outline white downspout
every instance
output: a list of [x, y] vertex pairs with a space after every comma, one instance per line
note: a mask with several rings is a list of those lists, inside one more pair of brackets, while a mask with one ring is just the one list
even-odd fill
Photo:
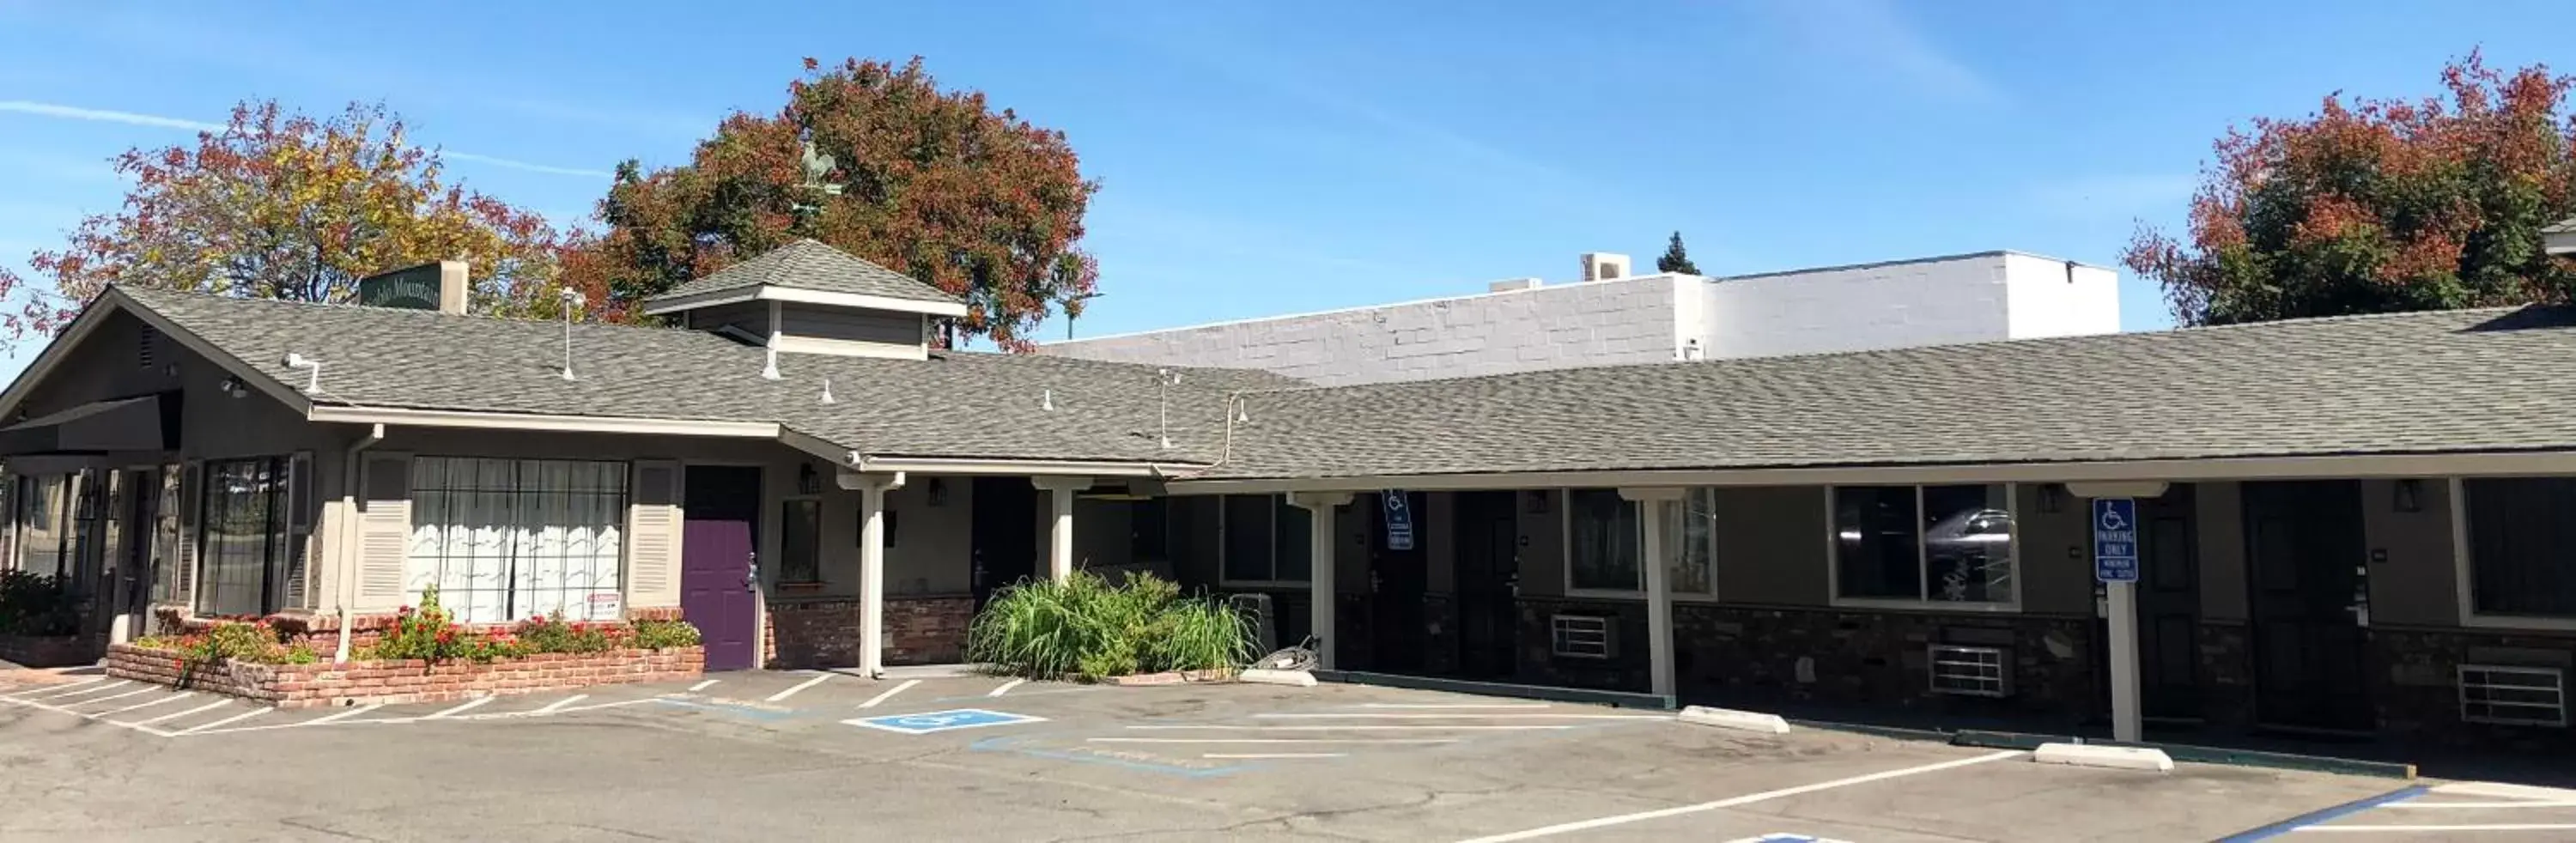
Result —
[[355, 592], [357, 549], [354, 545], [357, 534], [357, 488], [361, 475], [360, 453], [385, 439], [385, 424], [375, 423], [367, 435], [354, 442], [344, 453], [344, 479], [340, 521], [334, 535], [337, 551], [331, 556], [338, 561], [338, 615], [339, 625], [334, 664], [345, 664], [351, 660], [354, 634], [352, 604]]

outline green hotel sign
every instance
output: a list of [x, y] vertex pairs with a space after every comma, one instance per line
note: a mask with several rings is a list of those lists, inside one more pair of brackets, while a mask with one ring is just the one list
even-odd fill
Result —
[[438, 261], [367, 277], [358, 282], [357, 303], [366, 306], [436, 310], [440, 308], [441, 265]]

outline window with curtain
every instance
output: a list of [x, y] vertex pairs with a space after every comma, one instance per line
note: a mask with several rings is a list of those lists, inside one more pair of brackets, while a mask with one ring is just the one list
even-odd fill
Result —
[[206, 462], [204, 470], [203, 497], [198, 535], [200, 572], [195, 609], [200, 615], [255, 615], [276, 611], [286, 585], [283, 580], [292, 551], [287, 509], [290, 457], [278, 456]]
[[1666, 586], [1669, 592], [1677, 594], [1709, 595], [1714, 593], [1714, 571], [1717, 535], [1715, 524], [1716, 510], [1714, 488], [1692, 488], [1681, 501], [1667, 503], [1665, 542], [1672, 548], [1666, 552], [1670, 560]]
[[[815, 584], [821, 582], [820, 571], [820, 500], [811, 498], [782, 500], [781, 523], [781, 565], [779, 582], [783, 584]], [[881, 514], [884, 526], [890, 526], [891, 512]], [[891, 530], [885, 530], [887, 546], [892, 546]]]
[[2012, 549], [2013, 525], [2007, 485], [1952, 485], [1948, 486], [1837, 487], [1832, 490], [1835, 524], [1833, 546], [1839, 598], [1964, 603], [2009, 603], [2013, 598], [2015, 569]]
[[1221, 499], [1220, 544], [1224, 579], [1231, 582], [1304, 582], [1309, 579], [1311, 566], [1311, 515], [1306, 510], [1288, 505], [1283, 495], [1228, 495]]
[[626, 516], [628, 463], [613, 461], [418, 457], [412, 470], [413, 532], [407, 568], [413, 601], [430, 585], [439, 588], [441, 602], [461, 622], [507, 622], [559, 613], [567, 619], [613, 620], [619, 616], [624, 521]]
[[1615, 489], [1574, 489], [1567, 492], [1566, 520], [1568, 587], [1575, 590], [1638, 591], [1643, 589], [1641, 558], [1642, 528], [1636, 504], [1621, 497]]
[[2576, 477], [2473, 479], [2463, 481], [2474, 609], [2481, 614], [2560, 618], [2576, 617], [2576, 555], [2569, 544], [2576, 536]]

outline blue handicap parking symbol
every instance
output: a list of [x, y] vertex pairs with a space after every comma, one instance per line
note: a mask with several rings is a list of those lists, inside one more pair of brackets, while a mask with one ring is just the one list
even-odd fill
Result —
[[844, 720], [845, 724], [878, 729], [912, 735], [922, 735], [943, 731], [1044, 721], [1042, 717], [976, 709], [956, 709], [905, 715], [892, 715]]

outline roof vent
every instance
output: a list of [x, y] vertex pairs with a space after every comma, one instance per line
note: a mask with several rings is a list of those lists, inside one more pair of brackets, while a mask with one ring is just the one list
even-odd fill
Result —
[[1499, 293], [1529, 290], [1541, 287], [1543, 283], [1539, 278], [1531, 277], [1496, 281], [1489, 284], [1489, 292]]
[[1584, 253], [1580, 257], [1583, 272], [1581, 277], [1583, 281], [1592, 281], [1613, 280], [1630, 276], [1632, 263], [1630, 256], [1614, 253]]

